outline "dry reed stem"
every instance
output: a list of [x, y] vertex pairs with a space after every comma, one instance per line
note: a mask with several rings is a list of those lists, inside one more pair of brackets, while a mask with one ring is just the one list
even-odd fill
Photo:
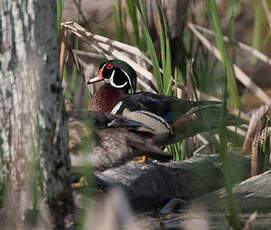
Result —
[[64, 29], [61, 29], [60, 34], [60, 79], [63, 79], [63, 75], [65, 60], [66, 49], [66, 45], [64, 41], [63, 42], [63, 37], [65, 32]]
[[[267, 127], [262, 130], [255, 135], [252, 145], [251, 162], [251, 176], [255, 176], [261, 173], [263, 173], [269, 161], [270, 151], [270, 145], [271, 131], [271, 127]], [[264, 147], [265, 144], [265, 149]]]
[[[271, 100], [269, 96], [248, 77], [248, 75], [243, 72], [238, 66], [234, 64], [233, 67], [235, 74], [236, 78], [245, 86], [254, 93], [254, 95], [258, 97], [260, 100], [266, 104], [271, 104]], [[218, 60], [222, 61], [222, 58], [220, 53], [218, 49], [209, 42], [196, 28], [193, 24], [189, 23], [188, 22], [188, 26], [190, 29], [195, 35], [210, 52], [214, 54], [214, 55]]]
[[[241, 42], [234, 42], [233, 44], [242, 49], [248, 52], [252, 55], [256, 57], [261, 61], [271, 66], [271, 59], [267, 56], [258, 50]], [[211, 30], [195, 24], [191, 23], [191, 24], [199, 30], [209, 35], [215, 36], [215, 32]], [[227, 36], [223, 36], [224, 41], [229, 43], [233, 43], [232, 42]]]
[[246, 222], [244, 227], [243, 230], [251, 230], [255, 229], [255, 225], [257, 216], [258, 214], [256, 210], [255, 213], [254, 211]]
[[252, 114], [247, 133], [243, 144], [242, 151], [245, 153], [251, 153], [252, 143], [254, 138], [256, 134], [262, 130], [266, 125], [267, 118], [269, 117], [270, 111], [270, 107], [268, 106], [263, 106], [259, 108]]
[[140, 79], [137, 81], [148, 91], [155, 92], [157, 89], [157, 85], [154, 79], [152, 74], [144, 68], [122, 53], [115, 48], [121, 49], [128, 53], [139, 56], [148, 63], [152, 61], [146, 57], [139, 49], [129, 45], [119, 42], [113, 40], [102, 36], [93, 34], [87, 31], [82, 27], [79, 24], [72, 22], [61, 23], [62, 28], [66, 28], [66, 29], [74, 34], [79, 38], [85, 41], [93, 48], [99, 53], [101, 53], [108, 57], [113, 57], [125, 61], [131, 65], [135, 70], [151, 82], [155, 86], [155, 90], [154, 90], [148, 85]]

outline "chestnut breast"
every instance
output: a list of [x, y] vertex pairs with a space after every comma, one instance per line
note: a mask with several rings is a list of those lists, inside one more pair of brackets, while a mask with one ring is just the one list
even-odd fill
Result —
[[107, 83], [100, 87], [100, 88], [94, 95], [91, 101], [91, 110], [96, 111], [110, 112], [118, 101], [124, 97], [128, 94], [127, 90], [122, 88], [115, 88], [111, 86], [111, 85]]

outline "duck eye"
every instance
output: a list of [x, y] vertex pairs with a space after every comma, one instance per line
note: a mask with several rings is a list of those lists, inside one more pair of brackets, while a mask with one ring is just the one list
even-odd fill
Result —
[[108, 69], [112, 69], [113, 68], [113, 64], [109, 64], [105, 67]]

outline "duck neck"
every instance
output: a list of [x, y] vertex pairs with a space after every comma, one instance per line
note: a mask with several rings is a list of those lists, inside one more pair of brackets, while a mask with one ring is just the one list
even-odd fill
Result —
[[91, 101], [91, 110], [97, 111], [110, 112], [118, 101], [128, 94], [128, 90], [126, 89], [120, 89], [112, 87], [110, 84], [106, 83], [104, 85], [100, 87], [100, 88], [94, 95]]

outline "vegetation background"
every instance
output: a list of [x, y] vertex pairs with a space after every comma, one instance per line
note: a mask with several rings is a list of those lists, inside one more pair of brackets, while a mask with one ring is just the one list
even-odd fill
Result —
[[[63, 84], [65, 97], [78, 109], [86, 109], [96, 88], [85, 87], [85, 81], [95, 73], [98, 64], [106, 58], [124, 59], [134, 67], [139, 75], [139, 89], [196, 100], [203, 99], [214, 99], [223, 101], [223, 105], [243, 118], [249, 120], [251, 111], [263, 104], [270, 104], [271, 86], [270, 34], [271, 28], [271, 2], [266, 0], [208, 0], [204, 1], [176, 0], [151, 1], [135, 0], [80, 0], [51, 0], [45, 3], [41, 1], [29, 1], [28, 5], [23, 1], [1, 1], [0, 39], [1, 51], [0, 64], [1, 114], [0, 119], [1, 149], [0, 189], [1, 207], [0, 217], [5, 220], [8, 228], [20, 228], [21, 223], [27, 223], [25, 228], [37, 224], [45, 212], [49, 215], [44, 217], [52, 220], [52, 229], [56, 223], [56, 229], [63, 229], [65, 215], [74, 208], [70, 185], [70, 164], [68, 153], [67, 119], [63, 115], [65, 111], [60, 83]], [[231, 149], [240, 150], [246, 133], [246, 127], [239, 130], [235, 128], [229, 133], [222, 124], [217, 134], [205, 137], [209, 143], [207, 147], [192, 139], [193, 146], [191, 153], [198, 149], [206, 154], [214, 149], [219, 151], [222, 160], [230, 214], [229, 222], [234, 229], [241, 229], [241, 225], [232, 193], [231, 181], [227, 156], [227, 151]], [[60, 52], [60, 71], [61, 83], [57, 73], [58, 59], [57, 38], [53, 31], [57, 27], [60, 44], [65, 38], [69, 45], [70, 59], [63, 65], [64, 56]], [[185, 141], [167, 148], [173, 154], [176, 160], [182, 160], [189, 157], [190, 141]], [[60, 22], [75, 21], [88, 30], [90, 34], [78, 27], [69, 28]], [[46, 209], [41, 205], [46, 197]], [[49, 30], [43, 37], [44, 28]], [[14, 19], [18, 19], [18, 23], [15, 27]], [[62, 34], [64, 28], [68, 34]], [[47, 223], [41, 226], [46, 229]], [[72, 32], [77, 36], [69, 36]], [[14, 221], [11, 214], [15, 213]], [[54, 75], [51, 79], [48, 75]]]
[[[239, 112], [240, 116], [249, 119], [246, 113], [250, 112], [261, 104], [270, 104], [271, 87], [270, 68], [270, 60], [268, 56], [270, 48], [270, 31], [271, 25], [270, 2], [264, 0], [260, 1], [213, 0], [201, 1], [187, 1], [183, 0], [165, 1], [129, 1], [119, 0], [115, 2], [104, 1], [104, 4], [93, 4], [90, 8], [84, 7], [84, 1], [77, 5], [69, 4], [64, 7], [63, 15], [64, 21], [75, 19], [91, 32], [112, 39], [106, 43], [111, 49], [111, 53], [97, 45], [96, 51], [101, 48], [98, 53], [83, 44], [78, 46], [79, 50], [86, 50], [85, 56], [92, 57], [92, 61], [87, 65], [87, 69], [99, 60], [106, 58], [118, 58], [123, 56], [114, 54], [115, 49], [119, 51], [129, 60], [135, 61], [154, 75], [156, 81], [147, 80], [149, 75], [139, 69], [137, 71], [148, 86], [140, 84], [140, 90], [153, 90], [161, 94], [170, 95], [197, 100], [202, 99], [220, 99], [224, 104]], [[219, 143], [212, 137], [207, 140], [215, 143], [215, 149], [219, 150], [223, 161], [226, 189], [228, 193], [228, 199], [231, 215], [232, 226], [236, 229], [241, 229], [232, 193], [227, 154], [229, 144], [232, 149], [241, 149], [246, 130], [234, 130], [235, 134], [227, 134], [226, 128], [222, 126], [219, 131]], [[168, 151], [174, 154], [175, 160], [181, 160], [188, 157], [188, 142], [184, 141], [179, 145], [168, 146]], [[113, 39], [138, 48], [141, 52], [135, 53], [127, 48], [112, 44]], [[93, 75], [89, 69], [85, 71], [86, 77]], [[90, 42], [97, 42], [94, 37], [89, 37]], [[70, 84], [71, 91], [76, 87]], [[146, 56], [150, 57], [151, 63], [147, 60]]]

